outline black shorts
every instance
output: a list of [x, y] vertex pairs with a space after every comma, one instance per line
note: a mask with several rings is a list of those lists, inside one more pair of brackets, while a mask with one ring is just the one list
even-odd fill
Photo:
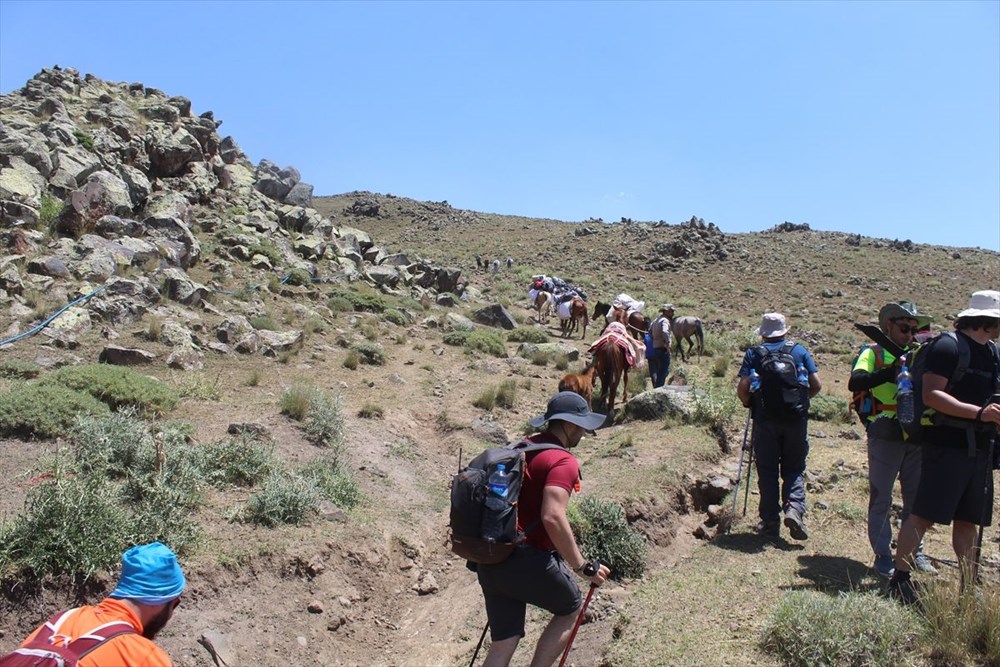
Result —
[[523, 637], [527, 604], [541, 608], [555, 615], [566, 615], [575, 613], [581, 605], [581, 594], [575, 576], [555, 552], [544, 551], [528, 545], [522, 545], [516, 549], [508, 559], [496, 565], [478, 565], [478, 578], [483, 591], [492, 640], [498, 641], [514, 637]]
[[947, 447], [926, 443], [922, 448], [921, 475], [918, 489], [911, 513], [925, 519], [941, 524], [949, 524], [954, 520], [987, 526], [991, 525], [993, 500], [992, 462], [987, 460], [989, 454], [985, 448], [979, 448], [974, 457], [970, 457], [966, 447]]

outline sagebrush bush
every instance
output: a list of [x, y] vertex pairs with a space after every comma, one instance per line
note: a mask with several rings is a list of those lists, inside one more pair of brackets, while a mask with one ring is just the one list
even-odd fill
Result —
[[691, 392], [693, 397], [693, 409], [690, 419], [693, 423], [707, 426], [711, 428], [724, 428], [733, 421], [738, 411], [742, 407], [736, 395], [735, 390], [720, 383], [710, 383], [704, 387], [697, 387]]
[[143, 414], [157, 416], [164, 414], [174, 408], [179, 398], [177, 392], [164, 383], [126, 367], [103, 364], [87, 364], [75, 366], [66, 366], [39, 379], [40, 383], [65, 387], [88, 393], [113, 408], [136, 406]]
[[256, 254], [262, 255], [268, 259], [272, 266], [279, 266], [283, 259], [281, 251], [268, 240], [264, 239], [257, 244], [253, 246], [249, 249], [251, 255]]
[[540, 366], [547, 366], [549, 359], [549, 355], [546, 351], [538, 350], [532, 355], [530, 360], [533, 365]]
[[516, 380], [512, 379], [506, 379], [496, 388], [495, 399], [496, 405], [506, 409], [510, 409], [514, 407], [516, 401], [517, 387]]
[[496, 386], [486, 387], [472, 402], [472, 405], [478, 408], [488, 411], [492, 411], [496, 404]]
[[369, 419], [384, 419], [384, 409], [379, 405], [366, 402], [358, 412], [358, 417]]
[[842, 423], [847, 420], [848, 410], [848, 403], [846, 399], [826, 394], [818, 394], [810, 399], [809, 416], [810, 419], [835, 423]]
[[270, 315], [262, 315], [250, 319], [249, 322], [253, 328], [259, 330], [278, 331], [280, 327]]
[[77, 469], [87, 473], [96, 473], [112, 478], [122, 478], [133, 471], [152, 467], [152, 460], [155, 455], [152, 436], [146, 424], [138, 418], [136, 408], [126, 408], [119, 412], [100, 417], [88, 416], [78, 417], [72, 430], [73, 449]]
[[238, 517], [243, 521], [267, 527], [272, 527], [282, 524], [302, 525], [315, 513], [318, 499], [317, 489], [311, 482], [299, 476], [285, 473], [272, 475], [263, 482], [258, 491], [249, 498], [245, 507]]
[[5, 359], [0, 362], [0, 376], [11, 378], [28, 379], [32, 379], [38, 376], [41, 372], [41, 367], [34, 363], [17, 359]]
[[342, 401], [339, 395], [333, 395], [322, 392], [317, 392], [310, 404], [306, 419], [305, 431], [308, 437], [317, 445], [338, 450], [342, 447], [344, 436], [344, 423]]
[[208, 481], [218, 487], [229, 485], [249, 487], [259, 483], [281, 467], [280, 461], [276, 457], [272, 443], [262, 441], [250, 435], [239, 435], [205, 445], [202, 449], [205, 474]]
[[351, 305], [350, 310], [359, 311], [365, 311], [375, 313], [382, 313], [386, 308], [385, 302], [380, 294], [364, 292], [356, 290], [338, 289], [333, 289], [327, 294], [331, 302], [335, 299], [342, 299]]
[[577, 503], [571, 504], [570, 522], [581, 549], [588, 559], [598, 559], [611, 569], [611, 578], [615, 579], [640, 577], [645, 572], [647, 549], [643, 536], [628, 525], [624, 511], [620, 505], [591, 496], [587, 496]]
[[336, 313], [339, 312], [349, 312], [353, 310], [353, 306], [349, 300], [341, 296], [334, 296], [329, 299], [326, 306], [332, 311]]
[[557, 355], [555, 359], [554, 365], [557, 370], [564, 371], [568, 369], [570, 361], [568, 355], [563, 353]]
[[280, 412], [298, 421], [302, 421], [308, 412], [311, 402], [318, 391], [309, 385], [295, 384], [288, 388], [279, 400], [279, 406]]
[[405, 313], [398, 309], [392, 308], [384, 311], [382, 315], [383, 319], [398, 326], [406, 326], [409, 322], [409, 320]]
[[301, 268], [294, 268], [290, 270], [285, 279], [285, 283], [294, 286], [304, 286], [311, 285], [312, 281], [312, 277], [309, 272]]
[[346, 354], [342, 364], [346, 368], [352, 370], [356, 370], [360, 363], [361, 355], [359, 351], [355, 349], [349, 349]]
[[471, 333], [470, 331], [457, 330], [445, 333], [443, 336], [442, 340], [444, 344], [452, 346], [464, 347]]
[[351, 346], [351, 349], [356, 350], [360, 356], [361, 363], [372, 365], [383, 365], [387, 362], [387, 357], [383, 348], [379, 345], [368, 342], [360, 342]]
[[87, 393], [56, 385], [32, 382], [0, 396], [0, 433], [25, 437], [54, 438], [70, 432], [77, 417], [103, 415], [110, 411], [107, 405]]
[[317, 458], [309, 463], [300, 471], [300, 475], [314, 485], [319, 495], [343, 509], [351, 509], [362, 502], [363, 496], [359, 486], [337, 454], [329, 454]]
[[534, 327], [518, 328], [512, 331], [507, 334], [507, 340], [511, 342], [524, 342], [536, 344], [545, 343], [549, 341], [550, 337], [547, 331], [543, 329]]
[[466, 349], [481, 351], [496, 357], [505, 358], [507, 355], [503, 340], [498, 333], [485, 331], [475, 331], [470, 333], [465, 342]]
[[862, 665], [874, 667], [892, 667], [915, 663], [915, 648], [919, 621], [914, 612], [890, 600], [872, 593], [841, 593], [835, 596], [815, 591], [791, 591], [784, 594], [763, 629], [760, 644], [763, 649], [778, 656], [784, 664], [805, 667], [838, 667], [842, 665]]

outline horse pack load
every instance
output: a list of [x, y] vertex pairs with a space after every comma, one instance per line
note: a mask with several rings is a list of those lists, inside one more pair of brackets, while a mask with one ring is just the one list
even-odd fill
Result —
[[758, 410], [769, 418], [778, 421], [788, 421], [803, 417], [808, 413], [809, 405], [808, 386], [799, 382], [795, 359], [792, 352], [797, 343], [785, 342], [782, 347], [772, 351], [763, 345], [756, 346], [754, 350], [759, 360], [760, 391], [755, 392], [756, 400], [755, 410]]
[[[451, 488], [450, 529], [451, 548], [454, 553], [468, 561], [483, 564], [496, 564], [507, 558], [520, 543], [524, 542], [526, 535], [538, 526], [538, 521], [521, 532], [517, 530], [517, 507], [527, 453], [561, 447], [550, 443], [532, 443], [526, 440], [521, 440], [504, 447], [486, 449], [474, 458], [452, 478]], [[502, 465], [509, 476], [505, 512], [501, 518], [502, 527], [499, 538], [488, 539], [482, 534], [487, 516], [486, 502], [489, 491], [488, 483], [491, 475]]]

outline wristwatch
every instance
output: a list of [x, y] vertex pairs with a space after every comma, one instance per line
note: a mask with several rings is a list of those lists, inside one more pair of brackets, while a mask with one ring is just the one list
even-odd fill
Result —
[[576, 570], [582, 574], [582, 575], [589, 578], [594, 576], [598, 573], [601, 564], [599, 560], [594, 561], [589, 563], [585, 563], [585, 564]]

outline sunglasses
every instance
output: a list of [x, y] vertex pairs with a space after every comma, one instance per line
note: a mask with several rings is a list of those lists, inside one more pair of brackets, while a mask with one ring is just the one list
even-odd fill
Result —
[[915, 333], [919, 330], [917, 325], [901, 324], [897, 322], [894, 322], [895, 326], [904, 334]]

